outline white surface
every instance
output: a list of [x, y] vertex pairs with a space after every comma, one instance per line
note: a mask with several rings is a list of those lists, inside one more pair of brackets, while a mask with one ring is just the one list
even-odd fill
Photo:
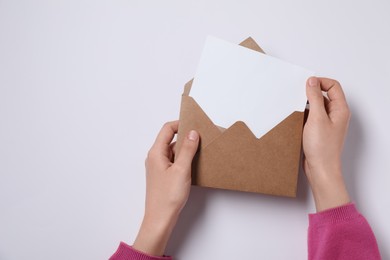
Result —
[[212, 36], [208, 36], [196, 71], [190, 94], [216, 125], [228, 128], [237, 121], [244, 121], [256, 137], [261, 137], [295, 111], [304, 111], [307, 102], [304, 86], [308, 77], [315, 75], [306, 69], [264, 54]]
[[[144, 161], [146, 153], [163, 123], [178, 117], [182, 85], [194, 75], [206, 35], [213, 35], [231, 42], [238, 42], [250, 35], [271, 55], [311, 69], [321, 75], [336, 78], [343, 84], [352, 112], [352, 116], [344, 157], [344, 168], [348, 187], [361, 212], [367, 217], [376, 235], [384, 259], [390, 259], [390, 201], [389, 119], [390, 103], [389, 1], [311, 1], [307, 0], [289, 1], [221, 1], [120, 1], [82, 0], [44, 1], [0, 0], [0, 259], [107, 259], [115, 250], [120, 240], [132, 243], [142, 218], [144, 201]], [[266, 259], [306, 259], [307, 213], [315, 210], [304, 176], [300, 175], [299, 197], [295, 200], [251, 194], [194, 188], [167, 251], [180, 259]]]

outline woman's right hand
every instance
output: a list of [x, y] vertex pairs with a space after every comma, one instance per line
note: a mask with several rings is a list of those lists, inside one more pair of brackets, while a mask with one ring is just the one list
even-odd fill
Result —
[[[310, 106], [309, 114], [303, 132], [303, 144], [304, 156], [303, 167], [311, 187], [316, 204], [317, 212], [342, 205], [351, 201], [345, 186], [342, 174], [342, 169], [341, 156], [350, 118], [350, 112], [342, 89], [339, 83], [335, 80], [323, 78], [312, 77], [308, 79], [306, 86], [306, 91]], [[327, 98], [323, 96], [323, 90], [327, 94]]]

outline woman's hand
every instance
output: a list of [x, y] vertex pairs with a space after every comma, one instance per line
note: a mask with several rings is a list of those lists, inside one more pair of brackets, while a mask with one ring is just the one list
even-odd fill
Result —
[[191, 184], [191, 166], [193, 158], [197, 150], [199, 142], [199, 137], [198, 133], [194, 131], [190, 131], [184, 140], [182, 146], [175, 162], [172, 161], [175, 157], [175, 143], [171, 143], [178, 130], [179, 121], [173, 121], [165, 124], [158, 135], [152, 147], [149, 152], [145, 162], [146, 170], [146, 192], [145, 215], [140, 230], [134, 243], [133, 248], [151, 255], [160, 256], [164, 254], [165, 248], [174, 227], [181, 211], [185, 205], [189, 195]]
[[[311, 186], [316, 205], [317, 211], [321, 211], [348, 203], [350, 199], [343, 180], [342, 169], [341, 156], [350, 118], [350, 112], [342, 89], [340, 85], [337, 81], [331, 79], [311, 77], [307, 80], [306, 91], [310, 106], [308, 118], [303, 131], [303, 140], [304, 160], [303, 164], [304, 170]], [[322, 91], [326, 93], [328, 97], [324, 97]]]

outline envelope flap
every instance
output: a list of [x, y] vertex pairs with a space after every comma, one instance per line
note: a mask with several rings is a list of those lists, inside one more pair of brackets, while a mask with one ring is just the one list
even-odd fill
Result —
[[293, 197], [296, 195], [296, 187], [300, 153], [303, 118], [303, 112], [294, 112], [258, 140], [244, 123], [239, 121], [235, 123], [203, 149], [201, 149], [194, 165], [195, 169], [192, 178], [193, 184], [208, 187], [256, 192]]
[[239, 45], [253, 50], [256, 51], [263, 53], [265, 53], [261, 48], [253, 39], [254, 38], [249, 37], [248, 38], [244, 40], [244, 41], [239, 44]]
[[183, 96], [188, 96], [190, 92], [193, 81], [193, 79], [190, 80], [190, 81], [185, 84], [184, 89]]
[[[182, 98], [180, 114], [180, 127], [179, 129], [180, 133], [187, 133], [191, 130], [196, 129], [201, 136], [200, 149], [202, 149], [205, 147], [217, 137], [222, 134], [219, 129], [210, 119], [199, 106], [196, 102], [192, 97], [183, 95]], [[178, 140], [179, 145], [182, 140], [182, 135], [179, 135]]]
[[[298, 142], [299, 145], [301, 141], [303, 121], [304, 117], [304, 112], [294, 111], [287, 117], [277, 125], [264, 135], [260, 138], [257, 138], [244, 122], [238, 121], [228, 128], [221, 134], [220, 132], [217, 138], [213, 138], [211, 146], [212, 146], [217, 142], [222, 142], [230, 145], [231, 144], [235, 143], [237, 149], [246, 145], [253, 146], [261, 146], [272, 143], [273, 147], [277, 143], [277, 145], [283, 145], [287, 150], [290, 145], [295, 147]], [[208, 147], [205, 149], [213, 149]]]

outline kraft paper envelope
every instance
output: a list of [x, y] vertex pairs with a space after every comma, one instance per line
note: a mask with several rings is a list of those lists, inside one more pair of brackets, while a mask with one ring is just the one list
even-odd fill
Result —
[[[214, 124], [193, 98], [189, 96], [192, 80], [185, 85], [181, 101], [180, 118], [177, 145], [178, 154], [184, 137], [192, 128], [200, 133], [200, 145], [197, 153], [193, 161], [192, 184], [205, 187], [261, 193], [281, 196], [296, 197], [297, 182], [300, 163], [302, 131], [304, 118], [304, 112], [294, 111], [277, 125], [260, 138], [256, 138], [244, 122], [238, 121], [228, 128], [224, 129]], [[239, 45], [264, 53], [263, 51], [252, 38], [248, 38]]]

